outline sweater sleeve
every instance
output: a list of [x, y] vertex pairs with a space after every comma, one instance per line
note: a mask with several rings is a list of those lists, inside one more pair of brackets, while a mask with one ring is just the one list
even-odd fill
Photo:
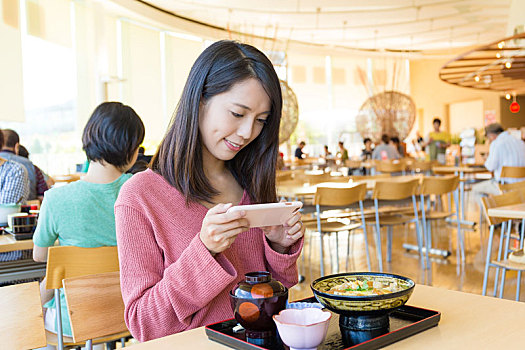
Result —
[[152, 226], [145, 214], [138, 210], [125, 205], [116, 205], [115, 210], [117, 240], [119, 253], [122, 295], [125, 306], [125, 319], [130, 332], [141, 341], [158, 338], [186, 330], [191, 324], [193, 315], [209, 303], [237, 277], [235, 269], [229, 261], [221, 254], [212, 256], [201, 241], [198, 233], [176, 261], [165, 267], [162, 249], [157, 243]]
[[302, 249], [304, 238], [303, 236], [302, 238], [290, 247], [290, 251], [286, 254], [282, 254], [275, 251], [271, 248], [265, 236], [263, 237], [265, 254], [268, 270], [272, 275], [272, 277], [280, 281], [288, 288], [293, 286], [298, 283], [298, 272], [296, 263]]

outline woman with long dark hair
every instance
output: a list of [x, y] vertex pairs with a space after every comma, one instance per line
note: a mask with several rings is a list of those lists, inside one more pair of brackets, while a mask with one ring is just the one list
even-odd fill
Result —
[[288, 287], [297, 283], [296, 261], [300, 253], [304, 230], [298, 213], [291, 217], [285, 225], [250, 229], [243, 213], [226, 213], [232, 205], [276, 202], [275, 173], [282, 102], [279, 81], [271, 63], [263, 53], [251, 46], [231, 41], [219, 41], [206, 48], [192, 67], [171, 124], [151, 163], [152, 168], [134, 176], [122, 189], [115, 207], [118, 246], [121, 265], [121, 288], [126, 309], [125, 318], [131, 333], [142, 342], [233, 317], [228, 293], [248, 272], [266, 270]]

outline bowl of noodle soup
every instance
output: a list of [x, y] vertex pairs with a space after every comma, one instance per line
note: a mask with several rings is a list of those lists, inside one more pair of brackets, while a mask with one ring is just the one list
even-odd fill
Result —
[[388, 273], [366, 272], [352, 272], [324, 276], [312, 282], [311, 288], [317, 300], [325, 307], [333, 312], [346, 316], [371, 315], [379, 316], [384, 315], [405, 304], [414, 290], [415, 285], [414, 281], [406, 277]]

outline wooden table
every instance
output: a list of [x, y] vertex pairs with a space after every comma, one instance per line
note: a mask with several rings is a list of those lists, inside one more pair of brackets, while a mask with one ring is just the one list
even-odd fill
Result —
[[14, 239], [11, 235], [7, 234], [3, 234], [5, 235], [0, 235], [0, 252], [8, 252], [12, 251], [29, 249], [33, 249], [33, 243], [32, 239], [22, 240], [18, 241]]
[[497, 207], [488, 209], [489, 216], [497, 217], [501, 217], [511, 219], [525, 219], [525, 203], [519, 203], [521, 204], [510, 205], [501, 207]]
[[[511, 349], [522, 348], [525, 343], [525, 333], [522, 328], [525, 323], [525, 303], [487, 297], [421, 285], [417, 285], [413, 294], [409, 300], [408, 304], [442, 312], [441, 320], [438, 326], [425, 331], [393, 344], [386, 348], [391, 349], [486, 349], [490, 348], [499, 349]], [[200, 328], [131, 346], [133, 349], [142, 350], [152, 349], [161, 350], [168, 349], [191, 348], [200, 350], [227, 349], [227, 347], [207, 339], [204, 328]]]

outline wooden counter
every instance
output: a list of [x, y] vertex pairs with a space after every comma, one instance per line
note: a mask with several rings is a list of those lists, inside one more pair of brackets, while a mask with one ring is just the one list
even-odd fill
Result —
[[[436, 288], [422, 285], [417, 285], [413, 294], [409, 300], [408, 304], [429, 309], [441, 311], [442, 315], [439, 325], [386, 347], [390, 349], [513, 349], [525, 347], [525, 333], [523, 329], [525, 324], [525, 303], [488, 297]], [[155, 350], [186, 348], [190, 347], [194, 349], [204, 350], [213, 349], [227, 349], [227, 347], [215, 342], [208, 340], [203, 327], [147, 342], [141, 344], [133, 345], [132, 349], [157, 349]]]

